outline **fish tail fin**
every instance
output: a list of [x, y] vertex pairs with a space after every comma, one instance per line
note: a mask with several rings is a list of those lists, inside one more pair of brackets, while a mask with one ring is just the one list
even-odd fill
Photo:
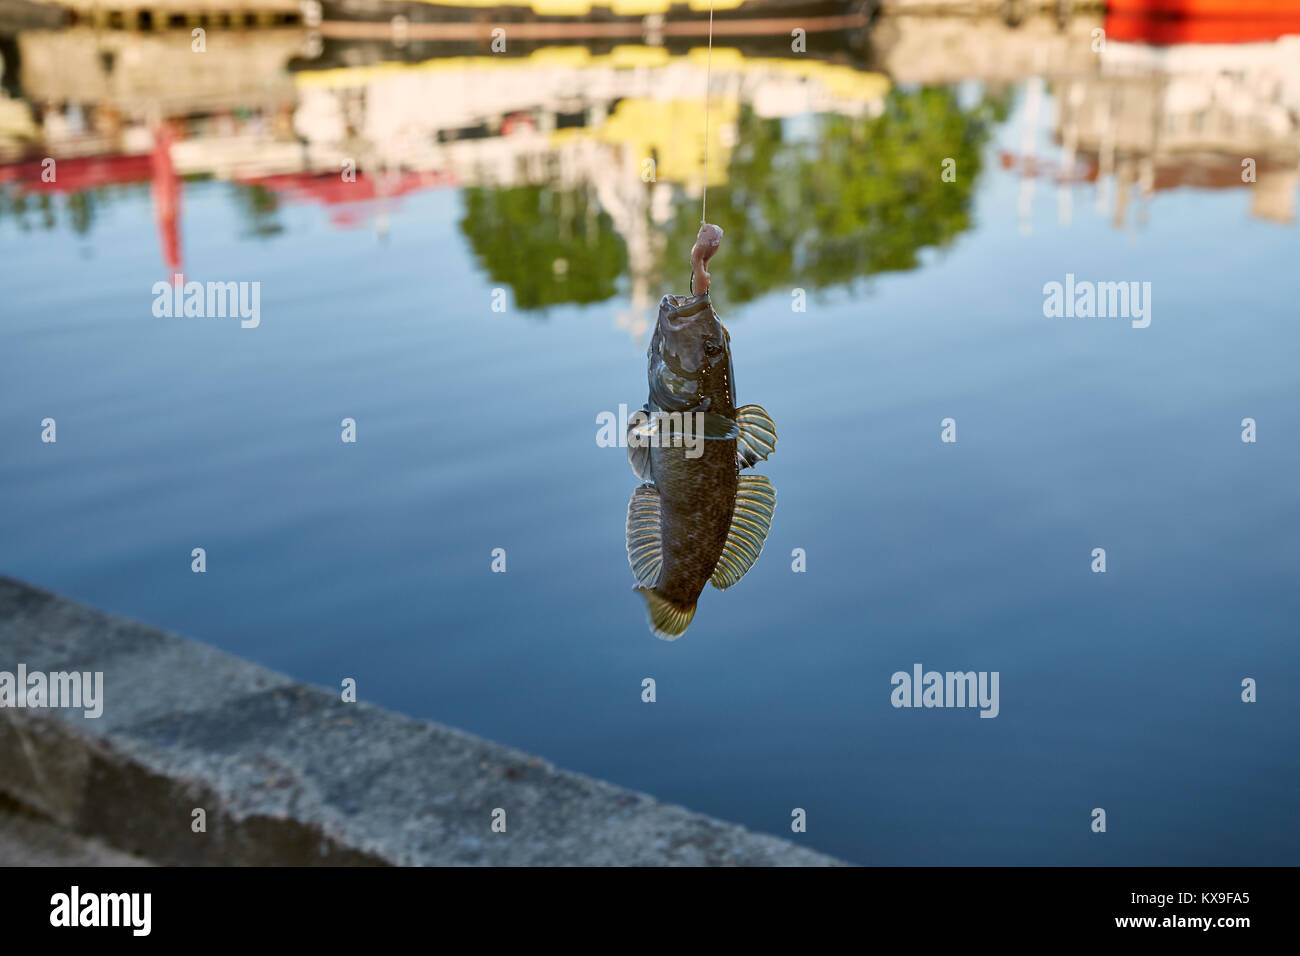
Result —
[[673, 602], [659, 594], [654, 588], [638, 587], [637, 591], [645, 599], [650, 617], [651, 630], [657, 637], [667, 640], [674, 640], [682, 635], [690, 625], [696, 609], [696, 604], [682, 605]]

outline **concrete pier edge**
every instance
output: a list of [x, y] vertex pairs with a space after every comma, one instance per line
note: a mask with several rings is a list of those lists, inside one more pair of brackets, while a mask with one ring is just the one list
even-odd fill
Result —
[[[342, 702], [339, 693], [307, 685], [192, 640], [106, 613], [0, 575], [0, 671], [103, 672], [104, 713], [96, 720], [66, 709], [0, 707], [0, 792], [69, 830], [166, 865], [843, 865], [828, 856], [551, 765], [542, 759], [432, 722], [412, 719], [369, 704]], [[492, 832], [493, 810], [505, 810], [506, 833]], [[206, 832], [193, 832], [196, 808], [206, 814]]]

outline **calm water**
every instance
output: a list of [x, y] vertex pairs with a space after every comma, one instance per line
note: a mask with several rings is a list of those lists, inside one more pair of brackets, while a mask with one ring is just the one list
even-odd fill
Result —
[[[326, 208], [207, 180], [184, 184], [182, 232], [186, 278], [261, 282], [261, 321], [154, 318], [151, 286], [168, 275], [147, 186], [105, 193], [81, 232], [63, 195], [52, 200], [48, 230], [35, 203], [0, 217], [3, 322], [0, 326], [0, 570], [105, 609], [169, 628], [327, 687], [354, 676], [365, 700], [479, 733], [576, 769], [859, 862], [901, 864], [1300, 863], [1298, 728], [1300, 335], [1297, 225], [1251, 216], [1251, 186], [1162, 188], [1131, 202], [1121, 225], [1096, 200], [1105, 183], [1070, 183], [1067, 225], [1055, 181], [1039, 178], [1026, 204], [1024, 178], [999, 158], [1032, 147], [1059, 164], [1051, 88], [1036, 109], [1024, 83], [997, 93], [895, 86], [884, 119], [916, 113], [938, 140], [911, 145], [869, 120], [815, 114], [741, 126], [729, 180], [710, 191], [710, 217], [728, 232], [712, 268], [717, 305], [731, 332], [739, 400], [765, 405], [781, 436], [776, 455], [760, 467], [779, 491], [775, 521], [761, 561], [733, 591], [706, 591], [690, 631], [674, 644], [650, 636], [623, 551], [625, 504], [636, 483], [622, 450], [596, 446], [596, 414], [645, 401], [644, 331], [625, 327], [665, 292], [683, 293], [695, 199], [677, 189], [645, 305], [630, 289], [637, 259], [587, 192], [497, 190], [479, 185], [413, 191], [390, 205], [382, 238], [368, 206], [349, 230]], [[1000, 714], [890, 707], [890, 675], [919, 663], [927, 669], [1000, 672]], [[1070, 273], [1080, 279], [1151, 282], [1151, 320], [1044, 318], [1042, 285]], [[925, 183], [907, 189], [906, 149], [921, 149]], [[939, 161], [960, 151], [957, 184], [938, 183]], [[794, 807], [808, 810], [807, 834], [789, 834]], [[1089, 832], [1092, 808], [1107, 809], [1108, 833]], [[207, 549], [207, 574], [190, 573], [192, 548]], [[1244, 677], [1258, 680], [1258, 704], [1239, 700]], [[1107, 549], [1107, 573], [1090, 573], [1092, 548]], [[57, 444], [39, 441], [43, 418], [57, 419]], [[657, 680], [657, 703], [640, 701], [642, 678]], [[508, 572], [491, 573], [492, 549], [506, 549]], [[959, 441], [940, 442], [940, 420], [952, 417]], [[1244, 417], [1258, 422], [1258, 442], [1240, 441]], [[791, 311], [793, 287], [807, 289], [807, 311]], [[356, 444], [339, 440], [346, 417], [356, 419]], [[794, 548], [806, 549], [807, 573], [791, 571]], [[507, 289], [507, 311], [492, 311], [493, 289]]]

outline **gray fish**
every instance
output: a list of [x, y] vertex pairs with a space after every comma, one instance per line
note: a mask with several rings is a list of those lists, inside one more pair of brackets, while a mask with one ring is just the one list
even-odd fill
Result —
[[715, 313], [707, 293], [688, 296], [663, 296], [648, 355], [649, 401], [628, 426], [629, 462], [645, 483], [634, 491], [627, 514], [627, 550], [638, 591], [647, 603], [652, 631], [663, 639], [675, 639], [687, 630], [706, 582], [722, 590], [738, 582], [758, 558], [769, 530], [775, 503], [775, 492], [768, 478], [741, 472], [772, 454], [777, 440], [774, 425], [764, 409], [754, 404], [736, 408], [729, 334]]

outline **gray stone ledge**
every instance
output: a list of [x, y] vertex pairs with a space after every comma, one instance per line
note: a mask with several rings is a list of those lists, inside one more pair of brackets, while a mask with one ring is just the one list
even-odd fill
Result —
[[[78, 710], [0, 708], [0, 792], [67, 830], [161, 864], [196, 865], [838, 865], [831, 857], [556, 767], [544, 760], [432, 722], [412, 719], [364, 703], [344, 704], [337, 693], [306, 685], [188, 639], [101, 612], [0, 575], [0, 671], [103, 671], [105, 704], [102, 718], [88, 719]], [[191, 812], [201, 806], [207, 813], [207, 833], [191, 832]], [[506, 809], [507, 833], [490, 831], [492, 809]]]

